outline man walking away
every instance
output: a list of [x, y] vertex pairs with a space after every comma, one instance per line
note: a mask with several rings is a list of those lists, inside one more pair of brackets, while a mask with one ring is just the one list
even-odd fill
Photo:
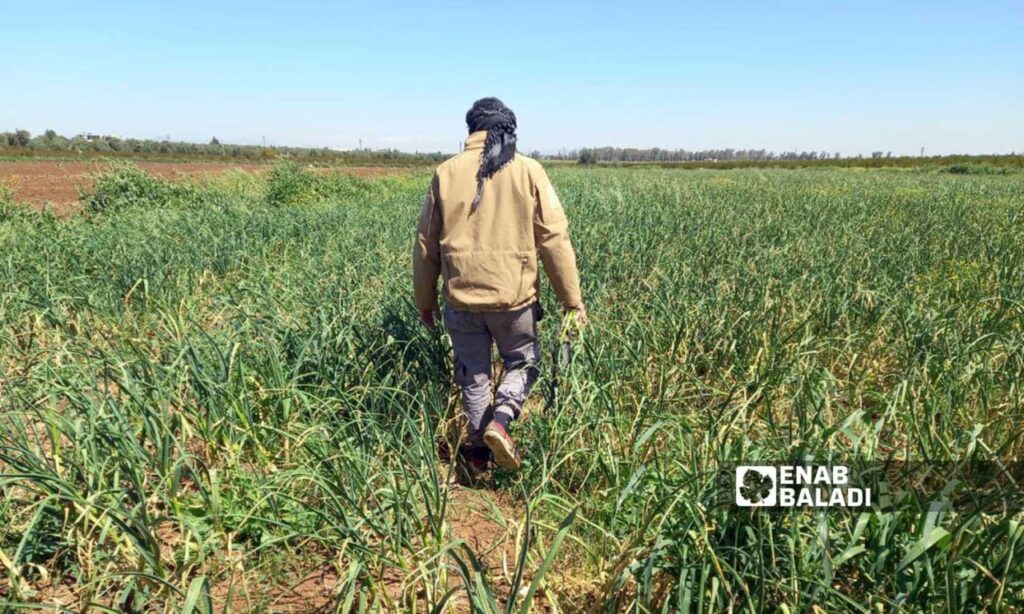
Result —
[[[540, 352], [536, 326], [542, 315], [539, 302], [538, 256], [563, 309], [576, 312], [582, 324], [587, 316], [581, 295], [575, 255], [568, 233], [568, 221], [553, 187], [539, 162], [516, 153], [516, 117], [498, 98], [482, 98], [465, 114], [469, 133], [463, 152], [442, 163], [436, 170], [421, 210], [413, 256], [415, 300], [422, 321], [432, 328], [437, 310], [437, 279], [442, 276], [445, 302], [444, 321], [451, 338], [455, 357], [455, 379], [460, 386], [470, 448], [467, 454], [471, 470], [485, 471], [491, 453], [497, 465], [508, 470], [519, 469], [520, 457], [508, 432], [510, 422], [516, 419], [537, 377]], [[496, 343], [504, 365], [504, 376], [491, 399], [492, 343]]]

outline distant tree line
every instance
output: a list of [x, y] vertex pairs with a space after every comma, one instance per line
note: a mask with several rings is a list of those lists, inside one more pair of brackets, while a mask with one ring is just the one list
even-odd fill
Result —
[[785, 152], [777, 153], [762, 149], [735, 150], [731, 149], [702, 150], [698, 151], [678, 150], [602, 147], [598, 148], [584, 148], [577, 151], [565, 151], [549, 158], [574, 161], [584, 165], [651, 165], [672, 168], [697, 168], [722, 169], [755, 167], [764, 168], [771, 167], [788, 168], [825, 166], [829, 167], [902, 168], [956, 166], [949, 171], [956, 172], [964, 165], [976, 165], [965, 167], [971, 172], [979, 172], [977, 165], [988, 165], [996, 169], [1024, 168], [1024, 156], [1014, 153], [1007, 155], [986, 155], [908, 156], [893, 156], [891, 151], [874, 151], [868, 156], [859, 155], [843, 157], [837, 152], [817, 151]]
[[0, 132], [0, 154], [9, 156], [58, 155], [95, 156], [172, 157], [251, 160], [256, 161], [289, 158], [313, 161], [378, 164], [409, 164], [443, 161], [448, 155], [441, 153], [407, 153], [392, 149], [377, 150], [361, 149], [344, 151], [327, 148], [315, 148], [225, 144], [214, 136], [209, 143], [197, 143], [178, 141], [128, 138], [124, 139], [111, 135], [81, 134], [70, 137], [60, 135], [51, 129], [33, 137], [29, 131], [20, 129], [9, 132]]
[[[645, 149], [633, 148], [601, 147], [579, 149], [574, 156], [581, 164], [595, 164], [599, 162], [699, 162], [768, 161], [817, 160], [840, 159], [839, 152], [816, 151], [784, 152], [778, 153], [764, 149], [715, 149], [694, 151], [682, 149], [673, 150], [656, 148]], [[872, 158], [883, 157], [883, 152], [873, 152]], [[891, 157], [891, 152], [887, 152], [887, 157]]]
[[[438, 163], [451, 155], [443, 153], [407, 153], [392, 149], [372, 150], [368, 149], [342, 150], [314, 148], [226, 144], [214, 137], [207, 143], [146, 139], [122, 139], [115, 136], [86, 133], [67, 138], [50, 129], [34, 137], [28, 130], [0, 131], [0, 156], [25, 156], [115, 157], [153, 159], [195, 159], [257, 161], [292, 159], [307, 163], [367, 165], [425, 165]], [[599, 147], [567, 150], [545, 156], [535, 150], [528, 153], [533, 158], [560, 161], [572, 161], [587, 165], [651, 165], [680, 168], [715, 168], [833, 166], [846, 167], [913, 167], [955, 164], [988, 164], [1003, 168], [1024, 168], [1024, 156], [1015, 154], [986, 156], [892, 156], [891, 152], [875, 151], [868, 156], [841, 157], [838, 152], [810, 151], [776, 153], [765, 149], [718, 149], [693, 151], [681, 149]]]

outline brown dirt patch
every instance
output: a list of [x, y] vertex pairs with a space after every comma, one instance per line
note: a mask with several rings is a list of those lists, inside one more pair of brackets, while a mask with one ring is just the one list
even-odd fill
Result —
[[518, 513], [507, 504], [502, 505], [492, 493], [465, 488], [457, 488], [450, 491], [449, 508], [449, 521], [454, 536], [466, 542], [476, 554], [482, 564], [489, 569], [499, 570], [505, 564], [510, 564], [514, 569], [516, 552], [514, 526], [503, 526], [502, 522], [515, 522], [518, 518]]
[[[473, 551], [487, 575], [499, 604], [506, 604], [510, 597], [511, 581], [517, 565], [517, 538], [523, 513], [522, 504], [514, 502], [507, 494], [497, 491], [457, 487], [450, 492], [448, 517], [453, 537], [464, 541]], [[553, 609], [543, 594], [539, 593], [534, 596], [531, 612], [549, 612]], [[456, 612], [469, 611], [468, 605], [462, 595], [458, 595], [450, 602]], [[525, 572], [520, 591], [529, 585], [533, 578], [533, 568]]]
[[[108, 168], [109, 162], [80, 162], [35, 160], [31, 161], [0, 161], [0, 181], [13, 189], [15, 201], [38, 207], [49, 204], [57, 215], [64, 215], [78, 211], [78, 197], [80, 190], [91, 188], [91, 175]], [[219, 174], [233, 169], [260, 174], [271, 168], [271, 164], [236, 162], [135, 162], [136, 166], [153, 176], [169, 180], [179, 180]], [[316, 172], [353, 174], [366, 177], [407, 172], [403, 167], [357, 167], [333, 166], [318, 168]]]
[[276, 582], [268, 582], [268, 578], [255, 577], [245, 578], [238, 572], [234, 573], [230, 579], [218, 583], [211, 587], [211, 598], [215, 612], [225, 611], [236, 612], [259, 611], [279, 613], [315, 613], [331, 611], [334, 600], [334, 592], [338, 582], [338, 577], [332, 567], [325, 565], [311, 571], [295, 576], [290, 580], [283, 580]]

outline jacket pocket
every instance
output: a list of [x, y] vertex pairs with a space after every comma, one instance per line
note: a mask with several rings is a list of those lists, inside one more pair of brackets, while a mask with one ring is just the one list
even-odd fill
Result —
[[536, 279], [536, 254], [524, 251], [498, 251], [492, 252], [449, 253], [444, 256], [446, 268], [448, 289], [451, 298], [457, 303], [469, 307], [498, 309], [516, 306], [525, 301]]

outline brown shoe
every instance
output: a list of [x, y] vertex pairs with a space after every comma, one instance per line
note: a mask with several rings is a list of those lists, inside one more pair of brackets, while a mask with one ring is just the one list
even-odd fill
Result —
[[514, 442], [507, 432], [499, 423], [491, 422], [486, 428], [483, 438], [484, 444], [493, 452], [494, 462], [503, 469], [510, 470], [519, 470], [521, 461]]

